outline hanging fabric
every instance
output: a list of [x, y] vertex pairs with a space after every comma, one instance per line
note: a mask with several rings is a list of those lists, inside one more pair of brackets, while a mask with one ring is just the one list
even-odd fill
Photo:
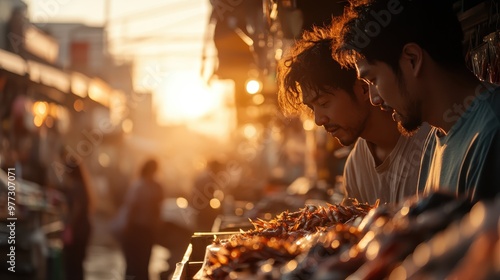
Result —
[[498, 84], [500, 84], [500, 30], [491, 33], [483, 38], [483, 43], [478, 46], [469, 52], [467, 56], [468, 61], [474, 73], [480, 80]]

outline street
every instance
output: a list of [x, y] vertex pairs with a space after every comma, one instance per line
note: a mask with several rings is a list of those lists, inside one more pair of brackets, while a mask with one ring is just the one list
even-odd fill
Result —
[[[88, 249], [86, 261], [85, 262], [86, 280], [138, 280], [131, 276], [125, 277], [125, 261], [118, 242], [114, 239], [109, 230], [109, 218], [102, 217], [105, 215], [95, 215], [93, 222], [93, 232]], [[160, 280], [159, 274], [168, 268], [166, 261], [169, 255], [168, 250], [161, 246], [155, 245], [153, 249], [149, 268], [151, 280]]]

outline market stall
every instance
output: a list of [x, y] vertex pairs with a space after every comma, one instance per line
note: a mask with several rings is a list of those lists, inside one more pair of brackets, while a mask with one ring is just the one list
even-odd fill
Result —
[[[499, 236], [500, 214], [500, 198], [475, 203], [465, 198], [459, 198], [443, 193], [435, 193], [423, 199], [410, 199], [398, 206], [385, 204], [381, 205], [369, 205], [356, 202], [323, 206], [308, 205], [295, 212], [285, 211], [270, 220], [257, 219], [252, 221], [254, 228], [236, 233], [225, 232], [204, 234], [203, 241], [191, 244], [182, 262], [178, 264], [175, 279], [446, 279], [498, 279], [500, 275], [500, 240]], [[201, 262], [195, 252], [206, 244], [204, 258]]]
[[[348, 202], [328, 201], [324, 204], [303, 203], [298, 210], [288, 203], [288, 209], [273, 216], [255, 214], [246, 221], [233, 217], [219, 217], [217, 222], [228, 226], [228, 230], [218, 227], [219, 231], [200, 233], [195, 233], [183, 259], [178, 263], [174, 279], [280, 279], [284, 280], [299, 279], [475, 279], [500, 279], [500, 197], [491, 197], [485, 200], [473, 201], [466, 197], [457, 197], [457, 194], [433, 193], [425, 197], [414, 197], [396, 205], [388, 204], [361, 204], [354, 200]], [[463, 30], [463, 43], [468, 67], [480, 81], [498, 84], [499, 33], [498, 1], [451, 1]], [[264, 1], [263, 11], [268, 29], [258, 29], [248, 37], [272, 38], [265, 47], [254, 52], [254, 56], [279, 58], [294, 42], [288, 40], [300, 37], [301, 32], [290, 32], [305, 30], [315, 25], [306, 23], [309, 14], [317, 26], [324, 19], [319, 11], [310, 12], [305, 7], [317, 9], [322, 6], [319, 2], [312, 6], [304, 1]], [[215, 36], [216, 45], [223, 59], [218, 72], [223, 74], [231, 59], [224, 60], [229, 44], [222, 44], [221, 37]], [[242, 7], [227, 15], [240, 25], [252, 23], [242, 16]], [[323, 145], [310, 153], [317, 155], [319, 150], [326, 150], [327, 143], [319, 132], [313, 139]], [[234, 29], [243, 30], [218, 18], [218, 30]], [[276, 61], [270, 58], [260, 70], [264, 73], [272, 72]], [[323, 6], [323, 10], [328, 11], [327, 20], [331, 19], [333, 10], [342, 14], [343, 8]], [[269, 208], [282, 206], [268, 195], [265, 199]], [[315, 164], [320, 172], [327, 163], [319, 160], [325, 157], [317, 156]], [[299, 15], [303, 15], [305, 22], [302, 26], [297, 26]], [[491, 189], [498, 188], [498, 182], [490, 182]], [[330, 182], [336, 182], [336, 178], [331, 175]], [[378, 36], [379, 29], [371, 35]], [[445, 36], [445, 31], [435, 36]], [[374, 27], [368, 22], [365, 27]], [[286, 197], [280, 193], [279, 198]]]

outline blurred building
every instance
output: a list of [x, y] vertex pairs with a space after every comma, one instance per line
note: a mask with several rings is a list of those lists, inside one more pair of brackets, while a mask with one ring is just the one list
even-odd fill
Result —
[[[89, 167], [93, 186], [102, 198], [109, 194], [110, 182], [120, 183], [119, 178], [127, 179], [117, 166], [122, 159], [122, 143], [125, 132], [123, 123], [128, 113], [128, 98], [131, 94], [131, 82], [118, 84], [117, 80], [131, 81], [131, 66], [116, 65], [107, 58], [103, 36], [103, 29], [72, 24], [57, 26], [46, 24], [33, 25], [26, 17], [27, 5], [22, 1], [1, 0], [0, 6], [0, 165], [2, 169], [15, 168], [16, 180], [28, 182], [30, 188], [18, 188], [18, 195], [29, 197], [17, 205], [16, 209], [25, 215], [23, 221], [19, 223], [19, 242], [26, 242], [26, 247], [19, 246], [20, 279], [42, 279], [49, 274], [55, 280], [49, 268], [48, 255], [43, 255], [52, 241], [61, 237], [56, 233], [61, 230], [61, 214], [54, 203], [61, 192], [61, 176], [66, 170], [63, 165], [71, 160], [85, 164]], [[114, 204], [99, 199], [98, 210], [105, 211]], [[111, 83], [112, 76], [108, 73], [117, 73], [121, 74]], [[108, 69], [120, 69], [115, 72]], [[66, 157], [61, 157], [63, 151]], [[2, 204], [2, 209], [8, 207]]]
[[42, 23], [37, 25], [57, 40], [60, 48], [59, 54], [56, 62], [64, 68], [84, 73], [88, 75], [101, 77], [105, 76], [108, 65], [111, 63], [110, 59], [105, 48], [105, 31], [103, 27], [88, 26], [78, 23]]

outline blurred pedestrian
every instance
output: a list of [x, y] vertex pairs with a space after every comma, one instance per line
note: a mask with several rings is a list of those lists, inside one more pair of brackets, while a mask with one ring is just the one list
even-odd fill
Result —
[[164, 197], [162, 186], [156, 181], [155, 176], [158, 166], [158, 162], [154, 159], [149, 159], [141, 166], [139, 179], [134, 182], [128, 191], [125, 201], [127, 209], [126, 224], [121, 241], [126, 263], [126, 274], [125, 279], [148, 280], [149, 276], [148, 270], [152, 247], [156, 242], [160, 224], [160, 215], [161, 205]]
[[67, 210], [66, 208], [65, 226], [63, 232], [63, 251], [64, 261], [65, 279], [70, 280], [81, 280], [85, 279], [84, 266], [83, 266], [85, 259], [92, 229], [90, 215], [92, 208], [92, 200], [91, 189], [89, 183], [89, 177], [86, 169], [83, 163], [66, 162], [64, 172], [62, 175], [63, 191], [65, 195]]
[[220, 207], [213, 207], [211, 204], [212, 199], [218, 199], [215, 197], [218, 191], [224, 191], [230, 182], [230, 177], [224, 170], [224, 164], [218, 160], [211, 160], [207, 162], [206, 169], [201, 172], [195, 179], [191, 196], [190, 204], [196, 212], [196, 223], [195, 230], [204, 232], [211, 231], [214, 222], [216, 218], [221, 212]]

